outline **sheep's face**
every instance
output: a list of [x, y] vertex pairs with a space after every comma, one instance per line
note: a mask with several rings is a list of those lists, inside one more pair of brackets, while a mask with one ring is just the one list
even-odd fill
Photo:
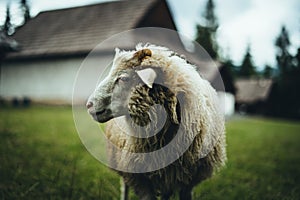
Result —
[[[135, 61], [138, 65], [138, 62], [141, 58], [141, 56], [134, 60], [138, 54], [136, 52], [131, 59], [125, 60], [120, 61], [115, 59], [112, 69], [108, 76], [101, 82], [89, 99], [87, 104], [88, 112], [92, 115], [93, 119], [101, 123], [105, 122], [113, 118], [125, 115], [130, 115], [129, 110], [129, 103], [132, 93], [136, 87], [141, 86], [151, 88], [155, 78], [156, 78], [156, 73], [153, 68], [148, 67], [132, 66]], [[126, 68], [126, 64], [129, 64], [130, 66]]]

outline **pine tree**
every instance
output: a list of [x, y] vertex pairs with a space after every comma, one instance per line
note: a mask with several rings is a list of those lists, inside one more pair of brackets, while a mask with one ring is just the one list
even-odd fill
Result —
[[248, 45], [246, 52], [241, 65], [240, 68], [239, 72], [239, 76], [244, 77], [253, 77], [257, 75], [257, 73], [255, 69], [255, 66], [253, 64], [251, 52], [250, 45]]
[[31, 16], [30, 18], [30, 10], [28, 5], [27, 0], [22, 0], [20, 1], [20, 5], [22, 12], [24, 20], [23, 18], [24, 21], [23, 22], [24, 25], [29, 19], [30, 21]]
[[7, 35], [11, 35], [13, 30], [12, 31], [13, 27], [11, 23], [10, 9], [9, 6], [7, 6], [6, 11], [6, 18], [3, 26], [2, 27], [2, 31]]
[[200, 25], [197, 25], [197, 31], [196, 42], [198, 42], [208, 53], [213, 59], [216, 59], [218, 56], [217, 52], [215, 51], [214, 42], [212, 39], [211, 34], [208, 28]]
[[218, 23], [217, 18], [214, 12], [215, 6], [214, 2], [212, 1], [214, 0], [208, 0], [207, 4], [206, 5], [206, 9], [204, 13], [204, 17], [206, 21], [206, 22], [205, 26], [209, 28], [210, 31], [214, 38], [216, 36], [214, 35], [216, 32], [218, 27]]
[[277, 59], [278, 68], [281, 74], [281, 76], [284, 76], [291, 70], [292, 66], [292, 62], [291, 64], [292, 57], [289, 52], [289, 48], [290, 44], [289, 35], [285, 27], [286, 26], [283, 26], [280, 33], [275, 42], [275, 44], [277, 48], [276, 61]]
[[218, 57], [218, 46], [216, 42], [216, 32], [218, 28], [218, 25], [217, 18], [214, 11], [215, 7], [213, 0], [208, 0], [205, 11], [204, 10], [203, 16], [205, 21], [203, 25], [198, 24], [197, 27], [197, 32], [196, 39], [195, 39], [208, 53], [213, 59], [217, 59]]
[[296, 68], [299, 72], [300, 70], [300, 48], [298, 48], [297, 53], [295, 57], [296, 63]]
[[300, 119], [300, 106], [299, 101], [300, 95], [299, 91], [300, 85], [300, 81], [299, 77], [300, 75], [300, 71], [297, 67], [300, 55], [299, 49], [297, 55], [293, 56], [289, 53], [289, 46], [291, 45], [288, 33], [284, 25], [279, 35], [276, 39], [275, 44], [277, 51], [276, 58], [279, 71], [279, 77], [274, 81], [276, 81], [272, 88], [269, 102], [270, 106], [269, 111], [271, 114], [283, 117], [293, 118]]
[[236, 89], [234, 85], [234, 78], [235, 78], [233, 69], [235, 68], [235, 67], [231, 60], [229, 58], [223, 65], [220, 69], [220, 73], [222, 76], [223, 81], [225, 89], [225, 91], [230, 93], [232, 94], [236, 94]]
[[273, 69], [270, 65], [266, 65], [263, 71], [263, 74], [262, 74], [264, 78], [271, 78], [273, 75]]

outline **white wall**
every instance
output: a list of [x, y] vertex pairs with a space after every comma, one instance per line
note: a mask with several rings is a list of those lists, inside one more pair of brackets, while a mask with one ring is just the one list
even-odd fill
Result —
[[[0, 96], [9, 99], [16, 97], [19, 98], [28, 97], [35, 101], [58, 103], [66, 103], [70, 104], [72, 101], [72, 95], [74, 82], [78, 71], [85, 58], [66, 58], [64, 59], [50, 59], [30, 61], [10, 62], [6, 62], [1, 64]], [[81, 75], [81, 79], [84, 79], [85, 86], [81, 85], [80, 89], [83, 90], [79, 92], [81, 100], [85, 100], [87, 96], [91, 93], [95, 85], [94, 78], [100, 75], [96, 73], [105, 66], [100, 63], [110, 58], [103, 56], [96, 59], [90, 59], [88, 63], [90, 69], [88, 73], [85, 69], [85, 75]], [[85, 68], [88, 67], [86, 63]]]
[[221, 103], [221, 108], [223, 112], [225, 115], [226, 116], [230, 116], [234, 114], [235, 106], [234, 108], [235, 104], [235, 99], [233, 94], [225, 92], [219, 92], [217, 93], [218, 95], [219, 101], [223, 103]]

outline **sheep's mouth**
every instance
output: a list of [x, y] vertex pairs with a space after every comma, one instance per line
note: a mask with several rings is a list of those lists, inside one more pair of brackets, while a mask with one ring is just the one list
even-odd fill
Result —
[[104, 109], [100, 111], [98, 111], [94, 114], [98, 115], [101, 115], [105, 113], [107, 111]]
[[93, 112], [90, 113], [90, 114], [93, 118], [96, 121], [100, 123], [103, 123], [108, 121], [113, 118], [111, 110], [107, 109], [102, 109], [104, 110]]

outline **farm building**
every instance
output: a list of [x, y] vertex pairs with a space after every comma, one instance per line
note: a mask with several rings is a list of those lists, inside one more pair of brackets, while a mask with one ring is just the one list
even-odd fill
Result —
[[241, 113], [261, 113], [261, 114], [265, 111], [267, 102], [272, 88], [273, 83], [272, 79], [237, 79], [235, 82], [235, 86], [237, 90], [236, 97], [235, 95], [236, 105], [236, 109]]
[[[111, 2], [72, 8], [42, 12], [32, 19], [15, 33], [12, 37], [21, 45], [21, 50], [17, 52], [8, 54], [1, 66], [1, 75], [0, 96], [7, 99], [28, 97], [36, 101], [40, 101], [52, 103], [71, 103], [73, 85], [76, 74], [81, 64], [88, 53], [96, 47], [96, 45], [113, 35], [131, 29], [150, 26], [155, 27], [161, 27], [176, 30], [170, 11], [166, 2], [159, 0], [150, 0], [146, 1], [134, 0], [129, 3], [126, 1]], [[104, 49], [100, 56], [103, 60], [111, 58], [107, 54], [115, 49]], [[99, 62], [96, 67], [102, 66]]]

